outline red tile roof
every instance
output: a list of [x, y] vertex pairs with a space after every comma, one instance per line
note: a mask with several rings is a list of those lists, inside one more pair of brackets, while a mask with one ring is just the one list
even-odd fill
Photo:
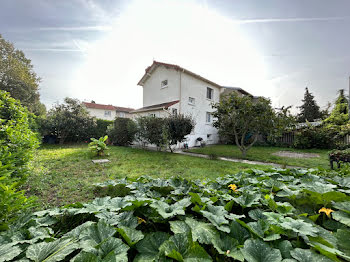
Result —
[[218, 87], [222, 87], [221, 86], [203, 77], [188, 70], [184, 68], [174, 64], [170, 64], [156, 61], [153, 61], [153, 64], [145, 69], [145, 73], [141, 79], [139, 80], [138, 85], [143, 86], [143, 82], [145, 81], [147, 76], [149, 76], [149, 75], [153, 68], [154, 69], [159, 66], [164, 66], [167, 68], [172, 68], [176, 70], [184, 72], [196, 78], [213, 85]]
[[88, 108], [100, 109], [107, 110], [114, 110], [120, 112], [128, 112], [134, 110], [133, 108], [118, 107], [111, 105], [98, 104], [96, 103], [83, 102], [84, 105]]
[[171, 106], [178, 103], [179, 101], [180, 100], [176, 100], [174, 101], [158, 104], [153, 105], [140, 108], [133, 111], [130, 113], [134, 113], [148, 111], [152, 111], [162, 109], [167, 109]]

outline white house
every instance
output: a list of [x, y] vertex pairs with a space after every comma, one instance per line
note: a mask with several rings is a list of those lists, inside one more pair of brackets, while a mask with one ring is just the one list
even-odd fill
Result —
[[83, 104], [86, 108], [90, 115], [100, 119], [109, 120], [113, 120], [117, 117], [120, 117], [131, 118], [130, 110], [131, 111], [135, 110], [131, 108], [119, 107], [111, 105], [98, 104], [92, 101], [93, 102], [83, 102]]
[[219, 101], [221, 95], [235, 92], [239, 95], [252, 95], [240, 88], [232, 87], [227, 87], [219, 85], [203, 77], [177, 65], [153, 61], [153, 64], [146, 69], [144, 74], [138, 84], [143, 87], [143, 107], [137, 110], [131, 111], [135, 118], [138, 116], [152, 115], [156, 117], [163, 117], [172, 114], [182, 114], [192, 116], [196, 124], [194, 129], [191, 134], [187, 136], [187, 142], [190, 147], [198, 145], [197, 138], [201, 137], [207, 144], [214, 144], [219, 142], [218, 131], [212, 126], [213, 120], [212, 112], [214, 111], [211, 105]]

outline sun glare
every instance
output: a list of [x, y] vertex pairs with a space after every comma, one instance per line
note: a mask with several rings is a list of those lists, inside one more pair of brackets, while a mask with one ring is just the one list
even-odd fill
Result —
[[84, 94], [75, 94], [82, 99], [93, 99], [102, 103], [111, 103], [118, 105], [138, 107], [142, 106], [142, 87], [135, 86], [143, 73], [145, 68], [151, 64], [153, 60], [175, 63], [222, 85], [239, 86], [257, 95], [271, 96], [266, 91], [268, 84], [266, 80], [263, 60], [252, 43], [246, 39], [242, 30], [234, 20], [223, 16], [198, 3], [186, 1], [173, 1], [169, 0], [159, 1], [143, 1], [139, 0], [130, 3], [115, 21], [111, 31], [106, 34], [104, 38], [96, 42], [85, 49], [86, 61], [83, 67], [78, 72], [75, 85], [84, 86], [85, 90]]

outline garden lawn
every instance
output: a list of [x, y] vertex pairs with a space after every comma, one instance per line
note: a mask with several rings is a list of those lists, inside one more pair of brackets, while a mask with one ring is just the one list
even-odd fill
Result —
[[76, 202], [85, 202], [94, 198], [93, 188], [92, 184], [118, 178], [122, 178], [127, 177], [131, 179], [135, 179], [143, 175], [147, 175], [157, 178], [168, 178], [172, 176], [180, 176], [187, 179], [211, 179], [228, 174], [233, 174], [245, 169], [257, 168], [262, 169], [267, 169], [267, 166], [252, 165], [240, 163], [235, 163], [218, 160], [210, 160], [201, 158], [163, 152], [148, 151], [144, 150], [125, 147], [110, 146], [108, 151], [109, 156], [103, 157], [110, 160], [110, 163], [102, 164], [95, 164], [90, 160], [98, 158], [91, 153], [86, 144], [82, 145], [69, 145], [61, 146], [57, 145], [43, 146], [37, 152], [33, 162], [34, 172], [28, 177], [28, 181], [25, 187], [27, 194], [37, 196], [41, 209], [54, 206], [59, 206]]
[[[320, 167], [325, 169], [330, 168], [329, 164], [328, 155], [329, 150], [319, 149], [306, 149], [302, 150], [298, 149], [275, 147], [254, 146], [250, 149], [249, 149], [245, 158], [242, 155], [238, 147], [234, 145], [214, 145], [212, 146], [208, 146], [201, 148], [195, 148], [186, 150], [190, 152], [225, 157], [242, 159], [246, 159], [255, 161], [268, 162], [275, 163], [283, 165], [304, 167], [309, 168], [315, 168]], [[312, 158], [295, 158], [283, 157], [274, 155], [272, 154], [279, 151], [287, 151], [301, 153], [315, 153], [320, 155], [320, 157]]]

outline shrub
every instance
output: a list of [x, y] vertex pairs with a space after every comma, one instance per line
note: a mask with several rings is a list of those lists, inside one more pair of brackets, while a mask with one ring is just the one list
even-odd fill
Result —
[[0, 123], [1, 127], [0, 132], [0, 161], [2, 166], [6, 166], [6, 172], [10, 173], [12, 178], [18, 179], [19, 181], [26, 177], [29, 166], [29, 161], [32, 159], [34, 150], [39, 146], [38, 135], [31, 130], [31, 125], [30, 118], [34, 119], [24, 106], [22, 106], [18, 101], [10, 97], [8, 93], [0, 90]]
[[87, 132], [90, 134], [90, 137], [103, 137], [108, 134], [107, 133], [108, 126], [113, 125], [114, 121], [110, 120], [96, 119], [96, 125], [91, 126], [89, 129], [91, 129]]
[[138, 141], [144, 144], [146, 143], [153, 144], [157, 146], [158, 150], [169, 148], [172, 153], [173, 150], [171, 146], [184, 141], [186, 135], [190, 134], [193, 129], [195, 124], [191, 117], [179, 114], [177, 115], [171, 115], [165, 118], [159, 118], [151, 116], [143, 117], [138, 118], [137, 122], [138, 124], [138, 130], [137, 137]]
[[107, 133], [109, 137], [112, 144], [121, 146], [125, 146], [130, 145], [134, 141], [135, 135], [137, 131], [137, 127], [136, 123], [132, 120], [127, 118], [123, 118], [117, 117], [114, 122], [114, 124], [108, 127]]
[[34, 150], [39, 146], [37, 134], [32, 131], [30, 127], [30, 118], [27, 109], [20, 104], [20, 102], [10, 97], [8, 93], [0, 90], [0, 230], [5, 229], [8, 223], [16, 218], [20, 211], [31, 205], [32, 201], [26, 198], [23, 191], [18, 191], [18, 187], [25, 182], [30, 167], [29, 162], [32, 159]]
[[138, 125], [138, 129], [139, 131], [137, 137], [143, 141], [157, 146], [158, 151], [159, 150], [167, 144], [167, 138], [165, 133], [164, 132], [165, 123], [165, 119], [151, 116], [143, 116], [145, 117], [140, 117], [137, 121]]
[[91, 141], [89, 144], [89, 148], [99, 156], [105, 155], [104, 154], [105, 150], [107, 150], [108, 149], [106, 144], [105, 142], [108, 138], [107, 134], [106, 136], [102, 137], [98, 138], [100, 139], [91, 138], [92, 143]]
[[300, 149], [309, 149], [314, 148], [325, 149], [334, 148], [336, 145], [336, 131], [322, 126], [320, 127], [314, 127], [310, 126], [299, 130], [295, 133], [295, 138], [294, 142], [293, 147]]
[[59, 140], [60, 144], [63, 144], [65, 142], [79, 142], [88, 140], [93, 135], [91, 134], [96, 127], [96, 119], [90, 116], [88, 112], [84, 106], [78, 100], [66, 97], [64, 103], [55, 105], [47, 114], [47, 119], [42, 123], [45, 136], [46, 135], [55, 135]]

